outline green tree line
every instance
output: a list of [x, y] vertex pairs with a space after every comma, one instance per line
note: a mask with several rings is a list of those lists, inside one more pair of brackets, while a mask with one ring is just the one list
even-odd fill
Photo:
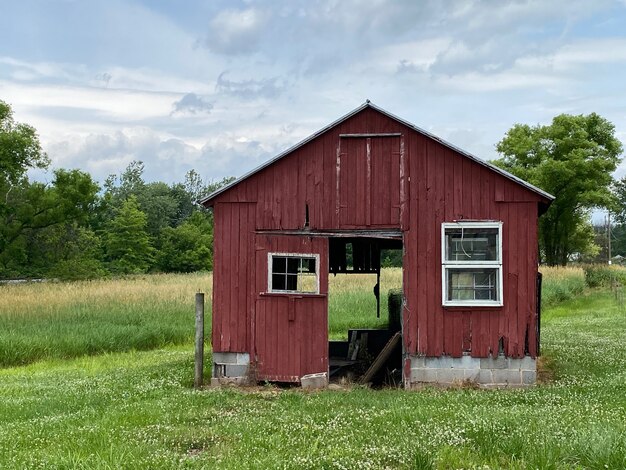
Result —
[[110, 175], [101, 187], [88, 173], [78, 170], [57, 169], [53, 171], [51, 181], [47, 184], [30, 180], [27, 173], [31, 168], [48, 169], [50, 161], [40, 144], [35, 128], [15, 121], [10, 106], [0, 100], [0, 279], [31, 278], [77, 279], [148, 272], [187, 272], [212, 269], [213, 220], [211, 212], [194, 202], [231, 181], [232, 177], [210, 183], [204, 182], [196, 171], [190, 170], [182, 183], [145, 182], [143, 162], [134, 161], [119, 175]]
[[[15, 121], [10, 106], [0, 100], [0, 279], [50, 277], [67, 279], [150, 272], [187, 272], [212, 269], [213, 214], [194, 202], [233, 180], [229, 178], [206, 184], [194, 169], [187, 173], [182, 183], [145, 182], [143, 162], [134, 161], [118, 175], [112, 175], [100, 186], [88, 173], [78, 170], [56, 169], [49, 184], [29, 180], [27, 174], [30, 169], [47, 169], [51, 162], [41, 147], [35, 128]], [[539, 222], [539, 249], [542, 262], [551, 265], [563, 265], [573, 260], [594, 260], [602, 253], [591, 220], [592, 211], [599, 209], [611, 210], [618, 224], [613, 233], [616, 248], [626, 245], [626, 177], [616, 181], [613, 175], [621, 159], [622, 143], [616, 138], [614, 124], [594, 113], [586, 115], [558, 115], [547, 125], [515, 124], [497, 145], [500, 157], [495, 164], [555, 196], [554, 200]], [[388, 266], [401, 265], [401, 252], [384, 253], [383, 264]]]

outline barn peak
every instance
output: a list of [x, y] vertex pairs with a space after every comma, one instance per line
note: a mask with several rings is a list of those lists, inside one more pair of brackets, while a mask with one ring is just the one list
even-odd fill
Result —
[[372, 103], [370, 99], [366, 99], [364, 103], [333, 122], [326, 126], [252, 170], [239, 177], [229, 184], [212, 193], [198, 202], [207, 207], [212, 205], [212, 201], [219, 195], [228, 191], [262, 170], [272, 165], [318, 137], [346, 121], [357, 114], [367, 109], [373, 110], [409, 128], [426, 137], [431, 139], [469, 159], [491, 170], [520, 185], [546, 199], [549, 204], [554, 198], [552, 195], [506, 171], [482, 159], [411, 123]]

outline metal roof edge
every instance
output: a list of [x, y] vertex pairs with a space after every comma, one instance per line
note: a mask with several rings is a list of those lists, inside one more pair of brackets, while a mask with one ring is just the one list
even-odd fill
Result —
[[555, 199], [553, 195], [498, 167], [468, 152], [445, 140], [405, 120], [366, 100], [363, 104], [282, 152], [276, 156], [238, 178], [232, 182], [196, 202], [203, 205], [253, 175], [269, 166], [351, 117], [356, 114], [369, 107], [410, 128], [421, 134], [434, 140], [462, 155], [491, 170], [521, 185], [547, 199], [551, 201]]
[[483, 166], [504, 176], [551, 201], [555, 199], [555, 196], [502, 169], [493, 164], [474, 155], [439, 137], [383, 109], [369, 102], [370, 107], [401, 123], [455, 151]]

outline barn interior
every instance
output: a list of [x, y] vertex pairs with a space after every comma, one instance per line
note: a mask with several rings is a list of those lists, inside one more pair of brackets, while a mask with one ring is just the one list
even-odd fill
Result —
[[[356, 275], [364, 277], [363, 282], [372, 282], [372, 301], [363, 306], [348, 305], [353, 311], [349, 312], [332, 310], [337, 308], [332, 299], [336, 293], [329, 286], [329, 315], [347, 315], [349, 319], [345, 333], [341, 332], [342, 339], [333, 339], [333, 332], [329, 332], [329, 377], [332, 382], [346, 381], [368, 383], [375, 385], [401, 385], [402, 350], [401, 329], [402, 285], [381, 285], [381, 269], [383, 264], [401, 267], [402, 257], [402, 237], [360, 237], [343, 236], [329, 238], [329, 273], [334, 276]], [[371, 317], [379, 318], [378, 328], [371, 328]]]

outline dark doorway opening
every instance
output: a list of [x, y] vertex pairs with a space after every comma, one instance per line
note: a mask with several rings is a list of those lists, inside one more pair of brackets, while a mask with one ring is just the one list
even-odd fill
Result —
[[350, 236], [333, 237], [329, 238], [329, 332], [329, 375], [332, 382], [355, 382], [370, 383], [376, 386], [387, 385], [401, 385], [402, 379], [401, 369], [402, 363], [401, 319], [402, 299], [402, 240], [399, 234], [397, 238], [386, 238]]

